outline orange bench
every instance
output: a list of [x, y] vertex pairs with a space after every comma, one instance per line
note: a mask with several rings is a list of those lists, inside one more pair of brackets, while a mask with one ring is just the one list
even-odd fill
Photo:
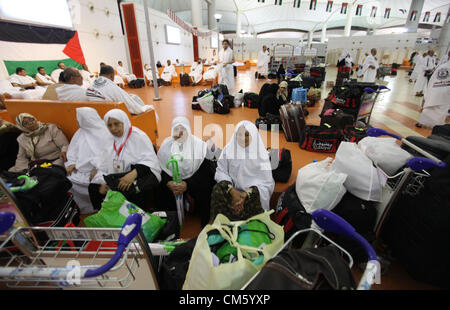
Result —
[[76, 117], [76, 108], [83, 107], [91, 107], [97, 110], [98, 114], [102, 117], [111, 109], [120, 109], [126, 112], [130, 120], [132, 125], [142, 130], [149, 136], [153, 143], [156, 143], [156, 139], [158, 134], [155, 112], [154, 110], [150, 110], [138, 115], [131, 115], [123, 102], [93, 102], [71, 101], [31, 100], [6, 100], [5, 102], [10, 119], [15, 120], [16, 116], [24, 112], [29, 113], [36, 117], [39, 121], [47, 123], [52, 123], [57, 125], [61, 128], [69, 141], [79, 128]]
[[244, 63], [244, 65], [242, 66], [237, 66], [237, 70], [241, 71], [245, 71], [250, 69], [250, 62], [247, 60], [234, 60], [237, 62]]
[[[176, 78], [175, 76], [174, 76], [171, 81], [172, 85], [179, 84], [180, 82], [180, 75], [182, 71], [182, 67], [180, 66], [175, 66], [177, 74]], [[184, 73], [185, 73], [189, 74], [191, 70], [191, 65], [185, 65], [184, 68]], [[161, 76], [163, 71], [164, 71], [164, 67], [160, 68], [158, 68], [159, 76]], [[208, 65], [203, 65], [203, 70], [202, 75], [206, 70], [207, 68], [211, 66]], [[204, 81], [202, 76], [202, 80], [196, 85], [199, 85], [203, 83]], [[146, 77], [145, 79], [147, 86], [149, 83], [149, 82]], [[216, 78], [216, 85], [218, 82], [218, 75]]]

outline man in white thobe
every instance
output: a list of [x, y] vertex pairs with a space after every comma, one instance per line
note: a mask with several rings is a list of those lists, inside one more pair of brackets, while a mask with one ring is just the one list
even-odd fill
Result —
[[419, 69], [418, 73], [417, 80], [414, 87], [415, 96], [419, 97], [423, 96], [423, 93], [427, 86], [428, 80], [428, 76], [433, 71], [436, 66], [434, 56], [433, 58], [434, 53], [435, 52], [430, 50], [427, 54], [427, 55], [422, 61], [418, 69]]
[[255, 77], [257, 80], [260, 76], [267, 77], [268, 73], [268, 65], [270, 58], [266, 45], [264, 45], [262, 51], [259, 52], [257, 60], [257, 70], [255, 73]]
[[58, 100], [65, 101], [87, 101], [86, 90], [82, 87], [83, 83], [83, 79], [81, 74], [77, 68], [67, 67], [63, 72], [64, 85], [57, 88], [56, 89]]
[[421, 71], [421, 67], [423, 60], [426, 55], [426, 53], [425, 53], [422, 55], [421, 53], [417, 53], [414, 57], [413, 62], [414, 64], [414, 68], [412, 73], [410, 77], [410, 82], [412, 82], [412, 81], [416, 82], [418, 77], [419, 71]]
[[431, 128], [437, 125], [442, 125], [446, 123], [446, 119], [450, 106], [450, 88], [450, 62], [447, 61], [436, 69], [431, 77], [426, 90], [424, 98], [424, 104], [423, 109], [418, 121], [417, 127], [425, 126]]
[[110, 66], [106, 65], [101, 68], [100, 75], [88, 89], [87, 88], [86, 94], [89, 101], [112, 102], [123, 102], [127, 107], [130, 114], [140, 114], [146, 111], [155, 108], [151, 105], [145, 105], [141, 98], [133, 94], [129, 94], [119, 87], [114, 83], [114, 69]]
[[190, 71], [189, 75], [192, 81], [193, 85], [197, 84], [198, 83], [202, 80], [203, 70], [203, 65], [200, 59], [198, 61], [193, 63], [191, 67], [191, 71]]
[[[144, 74], [146, 78], [150, 83], [152, 86], [153, 84], [153, 78], [152, 71], [151, 67], [147, 64], [145, 64], [144, 67]], [[156, 72], [156, 78], [159, 79], [159, 73], [157, 69]]]
[[167, 65], [164, 69], [161, 75], [161, 78], [166, 82], [170, 83], [172, 79], [172, 77], [177, 76], [176, 70], [174, 65], [172, 65], [170, 60], [167, 60]]
[[364, 56], [361, 59], [359, 63], [359, 65], [356, 72], [357, 77], [362, 77], [363, 75], [363, 65], [366, 59], [369, 54], [366, 52]]
[[43, 94], [45, 93], [46, 89], [41, 87], [34, 89], [24, 90], [23, 88], [19, 87], [14, 87], [9, 80], [3, 80], [1, 81], [0, 82], [0, 94], [4, 95], [9, 98], [9, 96], [13, 99], [21, 99], [34, 100], [38, 100], [42, 99]]
[[366, 59], [363, 64], [363, 70], [362, 68], [363, 77], [362, 82], [374, 83], [376, 78], [377, 68], [378, 70], [379, 66], [377, 59], [375, 57], [377, 51], [375, 48], [371, 49], [371, 54], [366, 57]]
[[51, 85], [56, 83], [56, 81], [55, 81], [48, 75], [43, 67], [38, 67], [38, 71], [36, 74], [35, 78], [38, 85], [42, 86], [46, 86]]
[[64, 63], [63, 62], [59, 62], [58, 64], [58, 68], [54, 70], [51, 74], [51, 78], [55, 81], [59, 81], [59, 77], [61, 73], [66, 67]]
[[27, 75], [27, 73], [24, 68], [18, 67], [15, 74], [12, 74], [9, 78], [10, 83], [15, 87], [18, 87], [22, 89], [30, 89], [37, 88], [39, 87], [35, 79]]
[[233, 66], [234, 60], [233, 51], [229, 45], [229, 41], [225, 39], [222, 43], [223, 48], [219, 53], [218, 71], [219, 75], [219, 84], [223, 84], [226, 85], [230, 94], [234, 93], [234, 70]]
[[118, 65], [116, 68], [117, 74], [124, 79], [125, 79], [129, 82], [130, 82], [137, 79], [135, 75], [134, 74], [130, 74], [123, 66], [123, 65], [122, 61], [118, 61]]

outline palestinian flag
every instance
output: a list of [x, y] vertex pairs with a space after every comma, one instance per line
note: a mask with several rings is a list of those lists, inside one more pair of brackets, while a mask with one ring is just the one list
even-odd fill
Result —
[[34, 77], [39, 66], [43, 66], [49, 76], [56, 69], [59, 62], [63, 62], [67, 66], [82, 68], [82, 65], [86, 63], [79, 39], [76, 31], [59, 28], [26, 25], [2, 21], [0, 21], [0, 43], [1, 57], [0, 72], [4, 78], [14, 73], [17, 67], [22, 67], [26, 70], [28, 75]]

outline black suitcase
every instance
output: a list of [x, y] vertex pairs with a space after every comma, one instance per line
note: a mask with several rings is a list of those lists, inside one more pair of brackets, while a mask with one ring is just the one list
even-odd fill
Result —
[[442, 136], [443, 137], [447, 139], [450, 139], [450, 124], [447, 124], [443, 125], [438, 125], [433, 127], [432, 130], [432, 135]]
[[[370, 243], [375, 240], [375, 227], [377, 216], [377, 212], [376, 203], [371, 201], [365, 201], [347, 192], [332, 211], [341, 217], [354, 227], [356, 231]], [[338, 244], [348, 251], [356, 263], [366, 263], [368, 258], [367, 254], [363, 247], [356, 241], [344, 235], [333, 234], [329, 234], [337, 244]]]
[[214, 99], [213, 108], [215, 113], [222, 114], [226, 114], [230, 113], [230, 106], [226, 103], [224, 103], [217, 99]]
[[228, 95], [224, 95], [222, 101], [222, 103], [226, 105], [230, 108], [234, 108], [234, 96]]
[[145, 82], [144, 79], [137, 79], [135, 80], [134, 80], [128, 83], [128, 86], [131, 88], [141, 88], [145, 86]]
[[243, 102], [244, 100], [244, 106], [250, 108], [258, 108], [259, 97], [258, 94], [254, 93], [250, 93], [248, 92], [244, 94]]
[[180, 85], [183, 86], [189, 86], [190, 84], [190, 76], [188, 74], [184, 73], [180, 73]]
[[297, 104], [286, 104], [281, 106], [280, 111], [280, 116], [282, 123], [283, 131], [287, 141], [290, 142], [298, 142], [303, 135], [304, 130], [306, 125], [304, 113], [302, 106]]

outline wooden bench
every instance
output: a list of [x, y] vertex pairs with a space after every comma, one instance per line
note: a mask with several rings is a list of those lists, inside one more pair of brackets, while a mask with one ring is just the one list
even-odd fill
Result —
[[[175, 86], [176, 84], [180, 84], [180, 75], [182, 72], [182, 67], [180, 66], [175, 66], [177, 74], [177, 76], [172, 78], [171, 85]], [[191, 65], [185, 65], [184, 68], [184, 73], [190, 74], [191, 70]], [[158, 68], [159, 76], [161, 77], [163, 70], [164, 72], [164, 67], [160, 68]], [[211, 65], [203, 65], [203, 70], [202, 75], [207, 69]], [[202, 76], [202, 80], [196, 85], [201, 85], [204, 83], [203, 76]], [[217, 75], [215, 83], [217, 84], [218, 82], [218, 75]], [[146, 84], [149, 85], [149, 81], [145, 78]], [[208, 81], [207, 84], [212, 84], [212, 82]]]
[[19, 113], [28, 113], [36, 117], [40, 122], [51, 123], [55, 124], [61, 128], [69, 141], [79, 128], [76, 117], [76, 108], [83, 107], [91, 107], [97, 110], [100, 117], [103, 117], [110, 109], [120, 109], [127, 113], [132, 125], [140, 129], [146, 133], [155, 145], [158, 133], [155, 112], [154, 110], [150, 110], [138, 115], [131, 115], [123, 102], [93, 102], [71, 101], [32, 100], [6, 100], [5, 102], [10, 119], [14, 121]]
[[237, 70], [241, 71], [245, 71], [250, 69], [250, 62], [247, 60], [236, 60], [236, 62], [243, 63], [244, 63], [244, 66], [237, 66]]

